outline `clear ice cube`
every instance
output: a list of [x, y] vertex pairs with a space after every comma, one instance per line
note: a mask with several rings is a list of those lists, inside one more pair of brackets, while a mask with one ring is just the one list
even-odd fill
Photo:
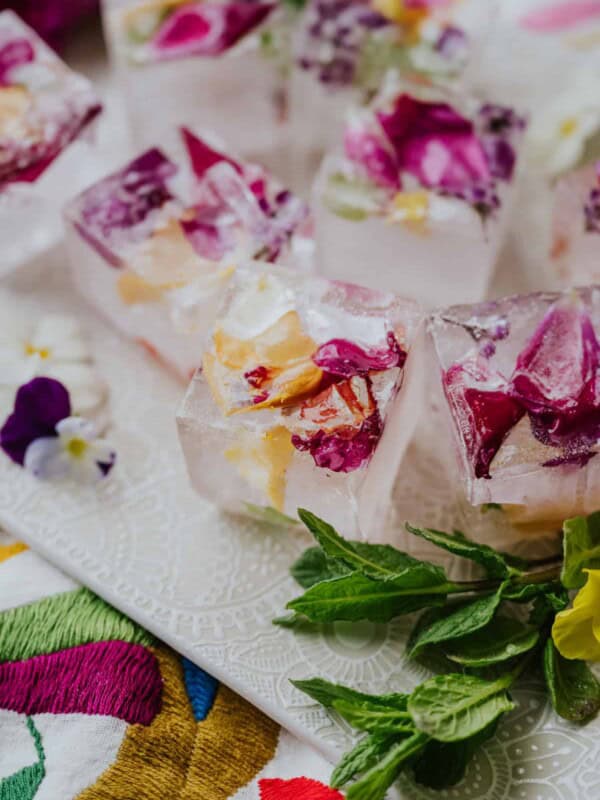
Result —
[[551, 261], [561, 286], [582, 285], [600, 283], [600, 161], [569, 174], [558, 181], [554, 190], [554, 209], [552, 219], [552, 232]]
[[173, 144], [173, 131], [178, 124], [213, 131], [242, 157], [257, 160], [282, 173], [282, 150], [286, 143], [287, 91], [285, 77], [289, 60], [289, 31], [296, 14], [291, 7], [266, 0], [221, 2], [217, 0], [184, 3], [138, 0], [102, 0], [111, 52], [120, 84], [123, 88], [136, 145], [142, 147]]
[[314, 190], [318, 267], [328, 277], [362, 283], [410, 297], [429, 307], [484, 298], [508, 220], [521, 136], [526, 122], [510, 108], [480, 102], [471, 97], [419, 86], [389, 76], [381, 91], [368, 108], [352, 110], [346, 124], [343, 153], [333, 153], [324, 160]]
[[199, 364], [203, 339], [215, 316], [218, 299], [237, 264], [255, 258], [286, 264], [305, 270], [312, 270], [312, 223], [306, 205], [288, 191], [260, 166], [239, 162], [217, 150], [185, 128], [181, 131], [180, 146], [167, 154], [154, 147], [117, 172], [96, 183], [72, 201], [65, 210], [68, 243], [74, 279], [81, 293], [116, 326], [188, 380]]
[[89, 128], [101, 109], [100, 103], [87, 79], [69, 69], [43, 41], [13, 11], [2, 11], [0, 15], [0, 239], [2, 246], [0, 261], [0, 275], [7, 273], [45, 251], [58, 241], [63, 232], [59, 210], [66, 200], [94, 178], [99, 168], [90, 145]]
[[179, 434], [192, 484], [200, 494], [229, 511], [247, 513], [255, 506], [272, 507], [293, 517], [299, 506], [306, 507], [338, 527], [346, 535], [376, 538], [381, 531], [400, 462], [414, 428], [420, 404], [421, 371], [407, 355], [421, 332], [421, 314], [415, 303], [387, 294], [266, 265], [239, 269], [228, 288], [203, 359], [203, 367], [194, 376], [177, 417]]
[[600, 461], [597, 457], [600, 440], [600, 396], [598, 390], [600, 371], [600, 288], [592, 287], [560, 293], [536, 293], [475, 305], [457, 306], [435, 313], [428, 324], [437, 363], [435, 370], [435, 394], [456, 452], [468, 500], [474, 505], [497, 503], [503, 505], [516, 521], [559, 521], [579, 513], [589, 513], [600, 506]]

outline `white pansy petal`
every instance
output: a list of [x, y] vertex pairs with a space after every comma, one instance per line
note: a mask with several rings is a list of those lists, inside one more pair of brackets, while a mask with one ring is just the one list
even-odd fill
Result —
[[106, 384], [98, 375], [95, 369], [91, 365], [70, 363], [53, 364], [47, 375], [61, 382], [69, 391], [73, 413], [85, 415], [90, 415], [99, 409], [108, 399], [108, 388]]
[[37, 356], [27, 356], [23, 343], [8, 343], [4, 344], [0, 343], [0, 385], [11, 386], [15, 388], [32, 379], [36, 373], [39, 360]]
[[70, 471], [70, 461], [59, 438], [53, 437], [43, 437], [32, 442], [26, 450], [24, 464], [25, 469], [41, 479], [57, 479], [66, 477]]
[[75, 438], [82, 439], [87, 442], [93, 441], [97, 435], [95, 425], [88, 420], [80, 417], [71, 416], [60, 421], [56, 426], [56, 430], [64, 446], [65, 441]]
[[77, 361], [85, 361], [90, 359], [90, 352], [81, 330], [79, 323], [75, 318], [61, 315], [46, 315], [38, 323], [32, 337], [32, 346], [41, 350], [46, 349], [50, 351], [49, 357], [53, 362], [58, 360]]
[[116, 451], [111, 443], [103, 440], [98, 440], [90, 446], [90, 455], [94, 462], [94, 463], [104, 465], [109, 470], [114, 464], [116, 460]]

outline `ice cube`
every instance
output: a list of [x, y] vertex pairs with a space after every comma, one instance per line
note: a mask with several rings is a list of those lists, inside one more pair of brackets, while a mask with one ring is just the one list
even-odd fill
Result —
[[467, 80], [468, 66], [477, 50], [476, 43], [483, 39], [489, 17], [482, 13], [481, 3], [468, 0], [457, 4], [449, 0], [407, 8], [404, 3], [376, 0], [369, 4], [361, 0], [309, 0], [305, 13], [294, 34], [293, 49], [294, 60], [291, 78], [290, 110], [295, 176], [298, 183], [303, 176], [313, 176], [324, 153], [337, 146], [342, 139], [345, 112], [349, 106], [362, 104], [378, 90], [386, 72], [390, 69], [443, 83]]
[[268, 506], [294, 517], [297, 507], [304, 506], [331, 522], [347, 535], [374, 538], [382, 528], [401, 458], [413, 431], [420, 403], [420, 374], [407, 355], [419, 335], [421, 314], [415, 303], [387, 294], [266, 265], [238, 269], [227, 291], [203, 359], [203, 365], [192, 380], [178, 415], [178, 429], [191, 480], [198, 492], [227, 510], [246, 513], [252, 506]]
[[484, 297], [507, 222], [518, 151], [524, 121], [509, 108], [477, 103], [468, 97], [445, 95], [391, 78], [368, 109], [354, 110], [349, 116], [344, 138], [344, 152], [328, 156], [323, 163], [314, 192], [319, 267], [327, 276], [357, 282], [412, 297], [429, 307], [464, 301], [477, 301]]
[[119, 328], [141, 342], [187, 380], [199, 365], [203, 338], [214, 318], [218, 299], [237, 264], [254, 258], [285, 263], [303, 270], [312, 270], [312, 231], [308, 208], [259, 166], [235, 160], [210, 146], [207, 142], [183, 128], [180, 147], [167, 154], [156, 148], [147, 151], [128, 165], [84, 191], [68, 205], [65, 213], [73, 275], [81, 293]]
[[89, 81], [68, 68], [44, 42], [13, 11], [2, 11], [0, 15], [0, 240], [3, 244], [0, 259], [0, 275], [8, 272], [38, 255], [57, 242], [62, 232], [59, 210], [67, 198], [78, 191], [97, 174], [98, 167], [93, 158], [88, 137], [82, 136], [102, 109]]
[[560, 283], [565, 287], [575, 285], [600, 283], [600, 162], [571, 173], [560, 179], [556, 185], [554, 192], [554, 211], [553, 215], [551, 259]]
[[255, 0], [251, 2], [210, 0], [175, 3], [170, 0], [102, 0], [111, 51], [120, 83], [124, 90], [136, 146], [171, 145], [175, 126], [182, 125], [213, 131], [242, 157], [257, 160], [281, 172], [282, 150], [286, 142], [287, 93], [285, 76], [289, 61], [289, 30], [296, 13], [290, 4], [277, 3], [273, 0]]
[[436, 313], [428, 323], [440, 371], [436, 391], [457, 452], [468, 499], [474, 505], [497, 503], [505, 506], [517, 521], [559, 521], [580, 513], [588, 513], [600, 507], [600, 461], [597, 457], [600, 440], [600, 347], [597, 337], [600, 326], [600, 287], [591, 287], [560, 293], [535, 293], [477, 305], [456, 306]]

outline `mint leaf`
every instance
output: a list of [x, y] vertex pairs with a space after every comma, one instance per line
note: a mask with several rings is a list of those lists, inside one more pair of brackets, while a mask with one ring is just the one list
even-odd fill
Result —
[[298, 525], [298, 520], [284, 514], [271, 506], [261, 506], [246, 502], [245, 505], [247, 512], [251, 517], [272, 527], [288, 527]]
[[419, 564], [385, 580], [375, 580], [358, 572], [316, 584], [310, 588], [301, 596], [288, 603], [287, 608], [305, 616], [315, 622], [330, 622], [338, 620], [386, 622], [399, 615], [410, 613], [425, 607], [443, 604], [446, 594], [454, 585], [446, 580], [444, 573], [431, 565]]
[[304, 630], [315, 630], [315, 624], [302, 615], [293, 613], [272, 619], [272, 624], [276, 625], [283, 628], [299, 631]]
[[539, 628], [542, 627], [547, 620], [566, 608], [569, 603], [569, 596], [567, 590], [558, 584], [556, 590], [548, 590], [534, 598], [532, 607], [529, 617], [529, 622]]
[[408, 733], [414, 730], [412, 720], [406, 709], [408, 698], [404, 698], [402, 703], [386, 705], [366, 701], [358, 702], [341, 699], [333, 701], [333, 709], [353, 727], [359, 730], [371, 733], [389, 734]]
[[566, 659], [557, 650], [552, 639], [548, 638], [544, 652], [544, 674], [552, 706], [558, 715], [571, 722], [584, 722], [595, 716], [600, 708], [600, 685], [584, 661]]
[[371, 734], [364, 738], [350, 751], [344, 756], [332, 774], [330, 784], [332, 788], [338, 789], [344, 786], [357, 775], [366, 772], [378, 763], [392, 746], [397, 743], [397, 737]]
[[421, 629], [420, 633], [411, 639], [411, 647], [407, 654], [410, 657], [414, 657], [425, 647], [460, 638], [480, 629], [487, 625], [493, 617], [501, 601], [505, 584], [502, 584], [495, 593], [477, 599], [454, 608], [451, 612]]
[[413, 769], [415, 780], [419, 783], [435, 790], [439, 790], [453, 786], [460, 782], [464, 777], [468, 764], [479, 747], [493, 736], [497, 727], [497, 719], [471, 738], [456, 742], [439, 742], [433, 739], [427, 744], [415, 763]]
[[390, 748], [386, 755], [347, 790], [346, 795], [347, 800], [384, 800], [387, 791], [397, 778], [406, 762], [419, 753], [428, 741], [428, 737], [421, 733], [416, 733], [411, 736], [401, 740]]
[[487, 545], [475, 543], [458, 531], [450, 534], [432, 529], [414, 527], [407, 523], [405, 528], [411, 533], [425, 539], [431, 543], [458, 556], [475, 562], [484, 567], [488, 575], [493, 578], [505, 578], [519, 571], [509, 565], [508, 560], [500, 553]]
[[562, 583], [568, 589], [579, 589], [585, 584], [586, 578], [582, 571], [585, 568], [600, 569], [600, 510], [586, 517], [580, 516], [565, 521], [563, 525], [563, 546], [564, 558], [561, 576]]
[[354, 704], [368, 703], [372, 707], [388, 708], [393, 706], [405, 711], [408, 698], [408, 695], [400, 693], [393, 693], [385, 695], [372, 695], [363, 693], [338, 684], [332, 683], [320, 678], [292, 681], [291, 682], [295, 687], [315, 700], [326, 708], [333, 708], [335, 701], [343, 701]]
[[372, 577], [385, 578], [396, 575], [411, 566], [423, 563], [400, 551], [388, 545], [376, 545], [360, 542], [351, 542], [343, 538], [331, 525], [305, 509], [298, 509], [298, 515], [328, 557], [341, 560], [350, 567]]
[[536, 645], [539, 639], [539, 632], [534, 628], [529, 627], [518, 620], [510, 617], [498, 615], [491, 620], [485, 627], [453, 642], [448, 646], [444, 648], [448, 658], [464, 667], [475, 668], [490, 666], [507, 660], [530, 650]]
[[508, 696], [506, 689], [512, 676], [504, 676], [493, 682], [488, 681], [469, 675], [450, 674], [436, 676], [417, 687], [408, 700], [408, 709], [417, 728], [437, 740], [447, 742], [459, 741], [471, 737], [489, 725], [502, 714], [513, 709], [514, 705]]
[[302, 588], [308, 589], [317, 583], [347, 574], [353, 571], [342, 560], [329, 558], [321, 548], [315, 546], [306, 550], [293, 565], [290, 571], [292, 576]]

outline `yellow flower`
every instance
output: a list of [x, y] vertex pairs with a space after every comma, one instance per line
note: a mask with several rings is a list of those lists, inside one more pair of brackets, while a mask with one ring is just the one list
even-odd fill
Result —
[[556, 617], [552, 631], [552, 636], [557, 649], [565, 658], [595, 661], [600, 661], [600, 570], [589, 570], [583, 570], [588, 573], [588, 578], [586, 583], [576, 596], [572, 608], [561, 612]]

